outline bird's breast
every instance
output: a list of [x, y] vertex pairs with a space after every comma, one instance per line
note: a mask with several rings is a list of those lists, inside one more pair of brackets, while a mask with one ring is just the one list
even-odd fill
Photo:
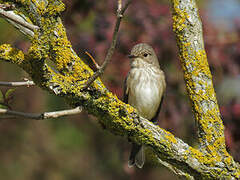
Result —
[[157, 72], [153, 71], [155, 70], [145, 68], [145, 69], [141, 68], [143, 69], [132, 69], [130, 72], [129, 77], [127, 81], [129, 89], [128, 103], [135, 107], [139, 112], [141, 116], [150, 120], [154, 117], [157, 112], [162, 96], [163, 92], [165, 88], [165, 82], [164, 77], [161, 77], [161, 73]]

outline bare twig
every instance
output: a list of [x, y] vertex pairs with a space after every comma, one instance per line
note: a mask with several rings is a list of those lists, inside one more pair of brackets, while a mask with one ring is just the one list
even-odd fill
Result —
[[8, 20], [12, 21], [17, 24], [23, 26], [23, 27], [28, 29], [29, 30], [33, 31], [39, 29], [39, 27], [29, 23], [22, 18], [21, 16], [17, 15], [14, 13], [12, 12], [14, 11], [6, 11], [1, 8], [0, 9], [0, 16], [1, 16], [7, 19]]
[[118, 0], [118, 7], [117, 12], [121, 12], [122, 6], [122, 0]]
[[21, 86], [25, 86], [30, 87], [28, 86], [33, 86], [36, 84], [32, 81], [26, 80], [28, 81], [22, 82], [1, 82], [0, 80], [0, 86], [15, 87]]
[[85, 50], [85, 54], [87, 54], [89, 56], [93, 63], [95, 67], [94, 66], [95, 71], [100, 69], [100, 67], [92, 56], [91, 54], [86, 51]]
[[83, 88], [84, 89], [88, 88], [92, 82], [96, 80], [100, 75], [102, 75], [105, 69], [109, 63], [111, 59], [114, 52], [116, 46], [117, 38], [118, 33], [121, 21], [122, 18], [124, 13], [131, 2], [133, 0], [128, 0], [123, 8], [121, 8], [121, 0], [118, 0], [118, 7], [117, 14], [117, 18], [113, 34], [113, 37], [110, 48], [109, 48], [103, 64], [102, 65], [99, 70], [95, 72], [93, 76], [89, 78], [87, 82]]
[[52, 118], [57, 118], [59, 117], [71, 115], [78, 114], [82, 111], [82, 107], [75, 107], [77, 108], [66, 110], [52, 112], [36, 113], [27, 113], [14, 111], [6, 109], [4, 109], [0, 108], [0, 115], [8, 115], [13, 116], [17, 118], [25, 118], [29, 119], [42, 120]]

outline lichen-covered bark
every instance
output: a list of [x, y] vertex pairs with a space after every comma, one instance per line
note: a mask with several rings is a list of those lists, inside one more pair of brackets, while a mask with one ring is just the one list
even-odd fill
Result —
[[[201, 29], [201, 26], [196, 7], [194, 1], [172, 1], [173, 7], [174, 30], [177, 36], [177, 40], [180, 51], [181, 61], [183, 65], [188, 92], [193, 105], [195, 117], [199, 125], [199, 137], [201, 149], [195, 149], [165, 130], [140, 117], [135, 109], [129, 105], [122, 102], [117, 97], [107, 90], [99, 78], [94, 81], [88, 89], [82, 89], [89, 77], [93, 75], [93, 71], [79, 58], [73, 50], [70, 43], [67, 38], [65, 30], [58, 14], [65, 8], [61, 1], [53, 0], [18, 0], [0, 1], [0, 3], [15, 3], [17, 8], [14, 13], [23, 14], [29, 19], [27, 20], [40, 28], [34, 31], [34, 36], [30, 38], [32, 44], [27, 53], [25, 54], [21, 51], [13, 48], [9, 45], [0, 45], [0, 60], [10, 62], [19, 66], [25, 70], [32, 78], [36, 84], [49, 92], [66, 99], [72, 106], [82, 106], [85, 110], [94, 115], [98, 118], [101, 125], [108, 130], [117, 135], [123, 136], [138, 144], [144, 144], [152, 148], [159, 159], [158, 162], [164, 161], [165, 165], [178, 174], [187, 178], [202, 179], [240, 178], [240, 173], [239, 166], [226, 151], [224, 141], [223, 126], [221, 121], [209, 70], [203, 44], [201, 32], [194, 30], [194, 25]], [[47, 59], [56, 64], [56, 69], [49, 67], [46, 63]]]
[[224, 134], [224, 127], [221, 118], [212, 80], [212, 76], [210, 71], [204, 46], [202, 30], [202, 25], [195, 0], [172, 0], [173, 31], [175, 32], [181, 63], [183, 69], [187, 92], [192, 105], [195, 119], [197, 123], [198, 130], [199, 150], [206, 154], [211, 154], [218, 162], [228, 162], [228, 164], [234, 163], [230, 155], [227, 153], [226, 148]]
[[188, 0], [172, 0], [173, 8], [173, 29], [175, 33], [179, 49], [179, 53], [182, 66], [184, 72], [184, 76], [186, 84], [187, 91], [192, 105], [194, 114], [198, 127], [198, 132], [201, 149], [210, 153], [221, 156], [226, 150], [225, 144], [224, 133], [224, 127], [221, 119], [216, 97], [215, 92], [213, 86], [211, 73], [208, 65], [206, 53], [204, 47], [203, 39], [202, 34], [202, 26], [196, 5], [194, 1]]

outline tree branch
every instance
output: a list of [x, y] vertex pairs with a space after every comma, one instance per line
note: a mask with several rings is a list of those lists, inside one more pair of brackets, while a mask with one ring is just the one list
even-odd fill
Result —
[[184, 77], [186, 84], [188, 95], [191, 101], [193, 110], [198, 129], [198, 134], [200, 145], [201, 151], [206, 151], [215, 155], [215, 156], [222, 157], [227, 154], [226, 150], [224, 134], [224, 127], [221, 119], [218, 105], [212, 81], [212, 76], [209, 67], [206, 54], [204, 47], [202, 32], [202, 25], [195, 0], [190, 1], [188, 0], [172, 0], [173, 20], [173, 30], [175, 33], [179, 50], [179, 54], [181, 62], [182, 67], [184, 72]]
[[14, 117], [17, 118], [24, 118], [28, 119], [43, 120], [51, 118], [57, 118], [65, 116], [73, 115], [78, 114], [83, 111], [81, 107], [75, 107], [77, 108], [66, 110], [52, 112], [36, 113], [27, 113], [14, 111], [6, 109], [4, 109], [0, 108], [0, 115], [10, 115], [12, 119]]
[[86, 53], [91, 60], [92, 60], [93, 66], [93, 70], [94, 72], [100, 69], [100, 67], [92, 56], [91, 54], [86, 51], [85, 50], [85, 55]]
[[118, 0], [118, 5], [117, 12], [120, 13], [122, 9], [122, 0]]
[[29, 23], [19, 16], [18, 16], [14, 13], [12, 12], [14, 11], [6, 11], [0, 8], [0, 15], [7, 19], [12, 21], [32, 31], [39, 29], [39, 27]]
[[28, 86], [33, 86], [36, 84], [32, 81], [26, 80], [28, 81], [20, 82], [1, 82], [0, 80], [0, 86], [14, 87], [25, 86], [30, 87]]
[[113, 36], [110, 48], [109, 48], [106, 56], [104, 62], [97, 72], [95, 72], [93, 76], [89, 78], [87, 82], [83, 88], [83, 89], [87, 89], [92, 83], [94, 81], [100, 76], [101, 76], [109, 63], [111, 59], [114, 52], [116, 46], [117, 38], [118, 33], [121, 21], [122, 18], [124, 13], [128, 7], [132, 0], [128, 0], [122, 10], [121, 0], [118, 0], [117, 18], [113, 34]]
[[0, 8], [0, 16], [1, 16], [7, 20], [11, 23], [17, 28], [25, 34], [31, 36], [35, 35], [34, 34], [34, 30], [40, 29], [39, 28], [39, 27], [29, 23], [23, 19], [20, 15], [15, 14], [14, 11], [5, 11], [4, 9]]
[[[200, 144], [201, 148], [197, 149], [190, 146], [170, 133], [141, 117], [133, 107], [120, 101], [116, 96], [107, 90], [100, 79], [93, 80], [92, 86], [82, 91], [82, 87], [86, 85], [86, 80], [93, 75], [93, 71], [80, 59], [72, 49], [71, 43], [67, 39], [64, 26], [62, 24], [59, 14], [63, 9], [56, 5], [62, 2], [57, 0], [48, 2], [47, 6], [40, 6], [34, 5], [33, 1], [21, 1], [24, 5], [25, 10], [31, 12], [31, 17], [33, 22], [38, 22], [40, 28], [31, 39], [32, 45], [26, 55], [8, 45], [0, 45], [0, 60], [8, 61], [21, 67], [29, 74], [34, 82], [45, 90], [63, 98], [71, 105], [76, 107], [81, 106], [91, 114], [97, 117], [100, 123], [104, 128], [113, 133], [125, 137], [135, 143], [145, 145], [151, 147], [159, 158], [170, 166], [175, 168], [182, 174], [187, 177], [192, 177], [196, 179], [240, 179], [240, 167], [227, 152], [225, 148], [223, 132], [223, 126], [220, 118], [215, 95], [212, 85], [211, 75], [207, 63], [206, 55], [203, 46], [200, 22], [196, 5], [194, 0], [176, 0], [172, 1], [173, 7], [173, 27], [177, 37], [177, 40], [180, 51], [180, 58], [183, 65], [188, 92], [192, 103], [195, 116], [198, 123]], [[45, 64], [46, 57], [56, 63], [57, 70], [55, 71]], [[113, 52], [110, 48], [105, 59], [110, 60]], [[127, 6], [123, 6], [122, 12], [125, 12]], [[111, 43], [116, 45], [116, 39]], [[44, 0], [38, 0], [39, 3]]]

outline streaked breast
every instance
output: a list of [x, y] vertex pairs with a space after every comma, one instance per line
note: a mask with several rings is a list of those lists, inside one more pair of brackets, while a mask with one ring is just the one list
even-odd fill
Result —
[[162, 95], [165, 89], [165, 83], [164, 76], [160, 69], [144, 68], [135, 68], [130, 71], [129, 77], [127, 81], [129, 89], [129, 92], [128, 103], [135, 107], [139, 112], [141, 116], [150, 120], [154, 117], [157, 111], [161, 101]]

